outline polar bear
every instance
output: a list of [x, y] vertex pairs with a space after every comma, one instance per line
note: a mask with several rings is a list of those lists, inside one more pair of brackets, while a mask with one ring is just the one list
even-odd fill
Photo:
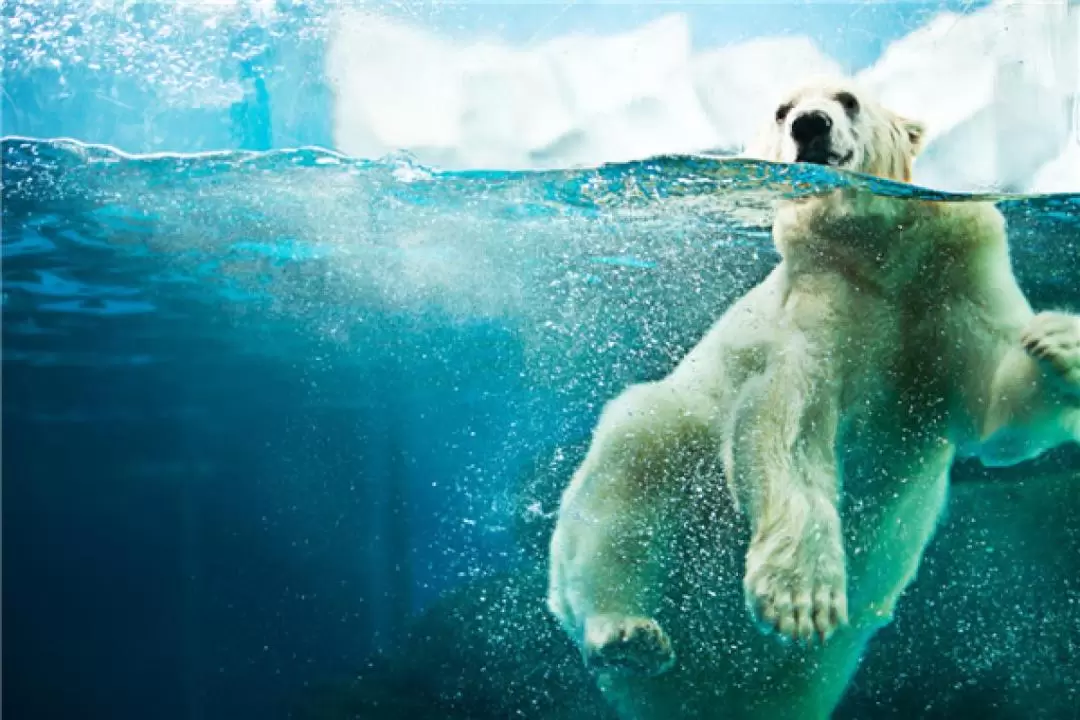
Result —
[[[772, 233], [783, 260], [764, 281], [731, 307], [664, 380], [630, 387], [604, 407], [585, 458], [564, 493], [550, 547], [548, 606], [578, 647], [620, 716], [637, 720], [683, 718], [827, 718], [838, 703], [868, 641], [891, 617], [897, 600], [912, 578], [946, 503], [949, 469], [957, 456], [977, 456], [992, 466], [1020, 463], [1064, 442], [1080, 441], [1080, 317], [1056, 312], [1034, 314], [1012, 274], [1003, 218], [990, 202], [924, 202], [840, 190], [779, 204]], [[925, 132], [920, 124], [897, 115], [845, 80], [803, 86], [780, 104], [752, 155], [771, 161], [816, 163], [907, 182]]]

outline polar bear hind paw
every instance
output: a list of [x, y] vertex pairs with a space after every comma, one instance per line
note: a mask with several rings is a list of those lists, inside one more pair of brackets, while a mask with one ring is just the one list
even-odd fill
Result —
[[675, 662], [675, 655], [669, 638], [656, 622], [650, 618], [607, 614], [594, 616], [588, 619], [585, 625], [584, 658], [587, 666], [594, 671], [629, 675], [652, 676], [661, 674], [671, 669]]

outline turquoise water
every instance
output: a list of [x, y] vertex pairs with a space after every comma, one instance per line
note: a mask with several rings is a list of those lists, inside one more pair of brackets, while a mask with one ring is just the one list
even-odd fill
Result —
[[[551, 626], [542, 606], [542, 551], [556, 499], [603, 402], [631, 382], [664, 375], [727, 306], [766, 274], [777, 259], [769, 238], [769, 207], [776, 198], [850, 185], [912, 198], [967, 199], [826, 169], [694, 156], [665, 157], [597, 168], [536, 172], [438, 172], [402, 155], [366, 162], [315, 149], [137, 156], [69, 140], [3, 139], [3, 307], [5, 652], [5, 708], [12, 717], [313, 717], [568, 718], [605, 716], [576, 658]], [[972, 464], [959, 468], [953, 510], [895, 624], [878, 638], [843, 711], [845, 717], [955, 717], [962, 707], [998, 717], [1062, 717], [1080, 696], [1079, 496], [1065, 482], [1080, 473], [1078, 453], [1068, 449], [1025, 467], [989, 474]], [[1080, 195], [993, 196], [1008, 218], [1017, 274], [1035, 306], [1080, 308]]]

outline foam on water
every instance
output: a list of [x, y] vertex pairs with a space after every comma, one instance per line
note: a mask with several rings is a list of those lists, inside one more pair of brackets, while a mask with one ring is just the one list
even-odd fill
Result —
[[62, 140], [4, 139], [4, 312], [91, 314], [168, 313], [178, 302], [238, 303], [256, 307], [263, 317], [291, 317], [333, 334], [355, 319], [382, 313], [418, 313], [456, 319], [498, 318], [529, 332], [546, 327], [574, 335], [595, 334], [603, 312], [588, 316], [596, 301], [622, 308], [616, 325], [645, 324], [657, 307], [680, 313], [664, 320], [671, 334], [686, 326], [696, 331], [728, 300], [749, 287], [775, 259], [768, 235], [770, 203], [780, 197], [857, 185], [879, 193], [935, 199], [994, 199], [1009, 216], [1018, 269], [1032, 293], [1066, 297], [1077, 274], [1080, 195], [1004, 196], [943, 193], [814, 166], [791, 166], [699, 156], [670, 156], [577, 170], [443, 172], [421, 166], [405, 154], [367, 162], [313, 148], [261, 153], [233, 152], [131, 156], [107, 147]]

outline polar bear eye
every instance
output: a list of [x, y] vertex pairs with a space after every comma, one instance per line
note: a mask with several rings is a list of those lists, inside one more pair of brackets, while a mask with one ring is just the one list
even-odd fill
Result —
[[835, 100], [841, 105], [848, 114], [853, 115], [859, 111], [859, 103], [857, 99], [853, 94], [846, 92], [840, 92], [835, 96]]
[[782, 123], [792, 108], [792, 103], [786, 103], [777, 108], [775, 117], [777, 123]]

